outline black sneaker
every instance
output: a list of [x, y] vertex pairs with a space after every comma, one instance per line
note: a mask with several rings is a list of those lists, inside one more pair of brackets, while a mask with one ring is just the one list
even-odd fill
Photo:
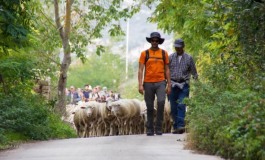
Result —
[[185, 131], [185, 127], [179, 127], [181, 128], [174, 129], [172, 133], [175, 134], [183, 134]]
[[155, 134], [158, 135], [162, 135], [164, 133], [161, 131], [156, 131]]
[[177, 134], [178, 132], [177, 128], [176, 130], [175, 128], [172, 132], [172, 134]]
[[152, 131], [147, 131], [146, 134], [148, 136], [154, 136], [154, 132]]

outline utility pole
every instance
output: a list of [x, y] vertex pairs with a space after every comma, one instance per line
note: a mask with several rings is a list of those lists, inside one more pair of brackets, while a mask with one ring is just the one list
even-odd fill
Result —
[[129, 44], [129, 18], [127, 21], [126, 37], [126, 81], [128, 78], [128, 58]]

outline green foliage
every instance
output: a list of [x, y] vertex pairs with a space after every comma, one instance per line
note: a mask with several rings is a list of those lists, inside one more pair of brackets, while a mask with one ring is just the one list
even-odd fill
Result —
[[[28, 44], [28, 40], [27, 36], [31, 29], [30, 30], [31, 25], [32, 15], [34, 15], [34, 9], [29, 9], [29, 6], [34, 2], [32, 2], [28, 0], [3, 0], [1, 1], [0, 12], [0, 57], [4, 54], [8, 54], [10, 48], [11, 49], [15, 50], [18, 48], [26, 46]], [[35, 6], [30, 6], [33, 7]]]
[[264, 81], [265, 77], [265, 52], [264, 39], [265, 21], [265, 5], [264, 1], [254, 1], [250, 0], [242, 1], [219, 0], [189, 1], [176, 1], [164, 0], [159, 3], [150, 21], [158, 23], [158, 26], [168, 32], [174, 32], [178, 37], [182, 36], [186, 43], [185, 49], [192, 52], [197, 62], [201, 82], [196, 84], [192, 91], [193, 97], [187, 102], [190, 106], [187, 118], [189, 123], [190, 137], [189, 142], [194, 148], [214, 154], [218, 154], [226, 158], [239, 159], [264, 159], [264, 127], [259, 127], [264, 125], [264, 105], [265, 85]]
[[82, 61], [85, 61], [85, 55], [86, 51], [85, 49], [86, 45], [95, 46], [98, 48], [96, 53], [99, 55], [104, 51], [103, 46], [99, 44], [94, 41], [95, 39], [102, 38], [105, 32], [102, 31], [107, 30], [110, 36], [120, 36], [124, 35], [124, 31], [121, 29], [120, 22], [122, 20], [126, 20], [130, 18], [137, 12], [140, 10], [141, 2], [136, 2], [131, 5], [123, 5], [123, 0], [111, 0], [107, 1], [103, 0], [97, 1], [88, 1], [90, 2], [85, 1], [79, 2], [81, 1], [74, 1], [72, 8], [73, 12], [72, 17], [72, 21], [73, 19], [70, 37], [71, 47], [71, 53], [75, 53]]
[[16, 139], [21, 140], [43, 140], [53, 138], [59, 138], [74, 137], [74, 130], [67, 126], [61, 122], [60, 117], [55, 115], [51, 110], [46, 101], [41, 97], [36, 95], [21, 93], [18, 89], [15, 93], [14, 91], [13, 94], [5, 95], [1, 93], [0, 100], [0, 114], [1, 112], [0, 121], [1, 121], [0, 128], [1, 135], [0, 139], [0, 143], [3, 144], [10, 143]]
[[[29, 91], [32, 87], [32, 81], [37, 77], [43, 79], [49, 76], [53, 81], [55, 78], [56, 74], [55, 74], [58, 69], [57, 63], [59, 62], [59, 57], [53, 53], [55, 49], [59, 46], [58, 40], [56, 42], [56, 28], [51, 24], [52, 19], [50, 19], [44, 15], [42, 11], [43, 9], [39, 1], [29, 1], [23, 0], [25, 1], [4, 1], [1, 7], [5, 8], [0, 13], [0, 18], [1, 16], [5, 17], [5, 12], [12, 12], [9, 14], [13, 20], [4, 19], [6, 18], [0, 19], [0, 21], [3, 20], [2, 26], [0, 26], [0, 30], [3, 30], [4, 35], [5, 25], [12, 26], [16, 23], [16, 25], [20, 25], [25, 28], [28, 32], [25, 36], [23, 42], [17, 37], [6, 36], [0, 40], [1, 41], [3, 40], [4, 48], [6, 48], [8, 52], [8, 55], [1, 55], [1, 49], [0, 49], [0, 83], [4, 84], [0, 86], [0, 91], [3, 92], [8, 93], [10, 89], [16, 87], [17, 84], [24, 84], [22, 88], [20, 87], [22, 90], [26, 87]], [[22, 47], [19, 47], [20, 44], [8, 44], [15, 41], [11, 38], [16, 39], [16, 43], [23, 43]], [[24, 41], [28, 41], [25, 44]], [[0, 48], [1, 48], [1, 42], [0, 44]]]
[[0, 59], [0, 66], [1, 80], [3, 84], [3, 87], [1, 87], [0, 91], [4, 91], [6, 93], [15, 85], [24, 83], [24, 84], [29, 81], [32, 81], [32, 79], [34, 76], [35, 75], [32, 69], [34, 66], [35, 65], [33, 61], [27, 57], [25, 56], [19, 55], [21, 56], [10, 56]]
[[59, 115], [52, 113], [50, 113], [48, 119], [49, 123], [49, 127], [51, 131], [49, 135], [50, 135], [49, 139], [67, 138], [74, 138], [76, 137], [76, 133], [74, 129], [68, 124], [64, 123], [66, 122], [61, 121], [61, 117]]
[[46, 132], [42, 129], [44, 128], [46, 129], [48, 123], [47, 120], [47, 114], [48, 110], [44, 108], [43, 104], [38, 104], [38, 100], [36, 96], [35, 100], [33, 97], [26, 97], [32, 99], [27, 100], [19, 94], [15, 94], [14, 97], [8, 96], [1, 96], [1, 109], [3, 113], [1, 117], [1, 123], [2, 121], [1, 127], [9, 131], [15, 131], [23, 134], [34, 139], [38, 139], [41, 138], [46, 139], [49, 131]]
[[51, 19], [43, 13], [43, 7], [39, 1], [17, 0], [7, 1], [9, 0], [1, 1], [0, 12], [0, 121], [0, 149], [5, 148], [20, 141], [29, 140], [41, 140], [53, 138], [61, 138], [74, 137], [75, 134], [72, 128], [62, 122], [59, 116], [54, 114], [50, 105], [43, 98], [36, 95], [32, 91], [34, 80], [37, 77], [43, 79], [49, 76], [54, 81], [58, 67], [59, 57], [54, 52], [60, 45], [57, 33], [57, 29], [54, 26]]
[[178, 37], [182, 37], [185, 41], [187, 48], [195, 54], [198, 50], [202, 48], [205, 43], [205, 40], [211, 36], [211, 31], [207, 29], [209, 23], [209, 19], [210, 13], [206, 13], [205, 9], [205, 5], [203, 5], [206, 1], [195, 1], [177, 0], [179, 1], [164, 0], [159, 3], [155, 10], [153, 14], [149, 19], [150, 21], [158, 24], [158, 27], [169, 33], [174, 32]]
[[238, 32], [238, 40], [241, 45], [242, 50], [237, 57], [234, 57], [235, 61], [237, 61], [238, 66], [241, 70], [240, 73], [243, 73], [241, 79], [249, 79], [248, 83], [253, 83], [252, 88], [262, 93], [265, 89], [265, 85], [264, 81], [265, 75], [265, 59], [262, 57], [265, 57], [265, 31], [264, 33], [265, 27], [265, 2], [259, 1], [246, 1], [243, 3], [236, 1], [232, 3], [234, 11], [235, 14], [231, 17], [233, 22], [235, 23], [236, 29]]
[[134, 99], [134, 98], [138, 99], [143, 100], [144, 96], [139, 93], [138, 88], [138, 82], [137, 78], [132, 78], [132, 79], [125, 81], [119, 86], [119, 91], [120, 93], [122, 98]]
[[260, 159], [264, 158], [265, 151], [263, 147], [265, 143], [265, 135], [264, 124], [265, 120], [264, 101], [264, 97], [262, 97], [256, 92], [248, 90], [235, 91], [237, 92], [229, 91], [224, 91], [218, 88], [214, 88], [208, 84], [198, 83], [197, 82], [194, 88], [194, 93], [192, 98], [186, 101], [189, 107], [187, 114], [188, 128], [191, 134], [190, 135], [194, 147], [201, 150], [206, 150], [208, 153], [221, 155], [226, 158], [239, 159]]
[[[74, 86], [82, 88], [85, 84], [89, 84], [93, 86], [99, 85], [103, 86], [101, 87], [106, 86], [110, 89], [117, 91], [118, 87], [121, 83], [121, 82], [125, 80], [125, 59], [122, 58], [119, 54], [115, 54], [109, 53], [111, 51], [107, 51], [103, 53], [102, 52], [101, 56], [91, 56], [87, 60], [85, 64], [81, 64], [77, 65], [74, 66], [69, 69], [69, 77], [67, 85], [68, 86], [74, 85]], [[131, 66], [129, 69], [129, 73], [133, 73]], [[129, 75], [130, 78], [133, 75]]]
[[99, 57], [101, 53], [105, 51], [104, 48], [104, 46], [100, 45], [97, 47], [96, 53]]
[[216, 136], [220, 141], [216, 142], [223, 147], [218, 151], [226, 157], [232, 157], [239, 160], [242, 159], [259, 159], [261, 160], [265, 158], [265, 151], [264, 147], [265, 143], [265, 128], [264, 130], [265, 122], [265, 113], [263, 108], [265, 105], [265, 101], [256, 95], [250, 95], [251, 99], [239, 112], [240, 113], [236, 118], [232, 120], [230, 125], [225, 127], [223, 131]]

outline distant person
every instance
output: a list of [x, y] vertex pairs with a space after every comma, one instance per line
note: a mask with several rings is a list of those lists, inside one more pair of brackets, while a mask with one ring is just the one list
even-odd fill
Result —
[[75, 89], [75, 87], [73, 86], [70, 87], [70, 92], [68, 94], [68, 101], [71, 105], [72, 104], [76, 105], [81, 99], [81, 98]]
[[79, 88], [77, 88], [77, 92], [80, 98], [80, 101], [82, 101], [83, 97], [83, 89]]
[[90, 87], [87, 83], [84, 87], [83, 96], [83, 100], [84, 102], [88, 102], [89, 101], [89, 97], [91, 92], [90, 88], [91, 86]]
[[185, 124], [184, 122], [186, 110], [186, 106], [183, 102], [184, 98], [189, 96], [189, 85], [191, 75], [193, 75], [193, 79], [198, 79], [198, 76], [195, 64], [193, 58], [189, 54], [184, 51], [185, 44], [183, 40], [179, 39], [175, 40], [174, 45], [176, 52], [170, 55], [169, 58], [170, 64], [169, 64], [171, 83], [171, 92], [169, 96], [170, 103], [171, 107], [171, 115], [174, 122], [173, 126], [174, 128], [173, 134], [181, 134], [185, 132]]
[[98, 85], [96, 86], [98, 94], [100, 91], [101, 93], [101, 87], [102, 86]]
[[89, 100], [92, 101], [97, 101], [100, 97], [98, 93], [98, 88], [96, 87], [94, 87], [89, 97]]
[[[170, 76], [168, 64], [169, 64], [168, 54], [166, 51], [159, 48], [158, 45], [164, 43], [164, 38], [161, 38], [160, 33], [156, 32], [151, 32], [150, 37], [146, 37], [146, 40], [151, 43], [151, 47], [146, 50], [141, 52], [141, 55], [139, 59], [138, 79], [139, 87], [139, 93], [144, 95], [144, 99], [146, 103], [147, 109], [147, 124], [146, 126], [147, 130], [146, 132], [147, 136], [153, 136], [154, 132], [158, 135], [162, 135], [162, 126], [164, 110], [165, 101], [166, 93], [169, 94], [171, 89], [170, 87], [166, 87], [167, 85], [170, 86], [171, 84], [169, 74]], [[157, 98], [157, 117], [154, 129], [154, 105], [155, 95]]]
[[110, 96], [109, 95], [107, 88], [108, 87], [103, 87], [103, 91], [106, 97]]
[[101, 91], [98, 92], [100, 99], [97, 101], [102, 102], [106, 102], [107, 97], [109, 97], [108, 90], [107, 92], [107, 87], [103, 87]]

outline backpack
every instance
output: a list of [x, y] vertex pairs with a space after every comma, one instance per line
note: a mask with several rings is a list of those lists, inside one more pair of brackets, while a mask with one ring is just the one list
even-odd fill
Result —
[[[145, 63], [146, 65], [147, 60], [148, 62], [149, 56], [149, 50], [148, 49], [144, 52], [146, 52]], [[162, 48], [162, 56], [164, 64], [165, 64], [165, 52]]]
[[[146, 52], [145, 63], [146, 65], [147, 60], [148, 62], [149, 56], [149, 50], [148, 49], [144, 52]], [[165, 54], [165, 50], [162, 49], [162, 58], [164, 63], [164, 67], [165, 67]], [[164, 69], [164, 76], [166, 79], [166, 75], [165, 68]], [[160, 59], [159, 57], [158, 59]]]

